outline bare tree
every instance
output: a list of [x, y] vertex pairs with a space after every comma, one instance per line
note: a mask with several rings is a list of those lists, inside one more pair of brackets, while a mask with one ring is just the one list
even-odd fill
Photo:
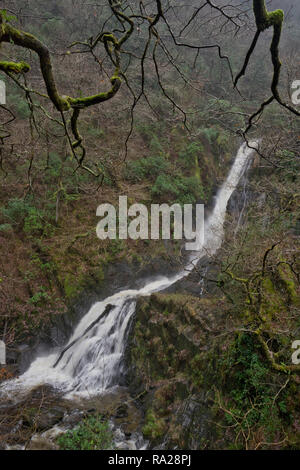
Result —
[[[27, 85], [26, 76], [30, 69], [30, 64], [24, 61], [0, 61], [0, 70], [21, 87], [25, 93], [32, 113], [38, 108], [50, 117], [48, 112], [41, 104], [36, 104], [32, 96], [50, 100], [60, 115], [60, 119], [55, 118], [65, 130], [71, 151], [79, 166], [95, 173], [83, 164], [86, 152], [78, 124], [81, 111], [114, 98], [124, 83], [132, 99], [131, 113], [131, 127], [126, 140], [126, 146], [132, 132], [134, 109], [143, 97], [151, 108], [151, 102], [147, 94], [146, 72], [150, 67], [154, 70], [159, 88], [164, 96], [183, 117], [184, 126], [187, 124], [187, 115], [175, 98], [171, 95], [161, 76], [161, 67], [162, 57], [171, 65], [182, 80], [189, 86], [193, 86], [175, 58], [179, 50], [184, 49], [195, 54], [194, 62], [202, 51], [215, 50], [220, 58], [227, 63], [232, 83], [236, 88], [240, 79], [245, 73], [261, 32], [273, 27], [273, 37], [271, 45], [271, 54], [273, 65], [273, 76], [271, 86], [272, 95], [262, 103], [258, 110], [250, 116], [244, 135], [249, 131], [255, 118], [259, 116], [267, 105], [276, 100], [279, 104], [299, 117], [299, 112], [283, 100], [278, 90], [281, 64], [278, 49], [284, 17], [282, 9], [268, 12], [264, 0], [253, 0], [252, 7], [255, 19], [256, 29], [254, 38], [246, 55], [242, 69], [235, 78], [228, 57], [223, 53], [220, 45], [211, 41], [207, 44], [197, 44], [193, 39], [193, 27], [202, 28], [210, 21], [215, 25], [217, 20], [220, 31], [234, 30], [236, 35], [239, 30], [248, 28], [252, 24], [246, 2], [230, 4], [222, 2], [218, 6], [210, 0], [204, 1], [200, 6], [192, 1], [191, 7], [179, 6], [173, 1], [154, 0], [149, 2], [121, 1], [109, 0], [98, 6], [101, 10], [100, 25], [98, 32], [86, 40], [77, 40], [70, 45], [67, 51], [59, 54], [63, 57], [79, 54], [89, 54], [97, 62], [109, 81], [110, 89], [85, 96], [69, 96], [60, 92], [52, 61], [52, 55], [48, 47], [37, 37], [12, 25], [10, 15], [16, 13], [21, 19], [25, 16], [22, 8], [19, 12], [7, 10], [0, 11], [1, 34], [0, 43], [7, 43], [14, 47], [19, 46], [38, 55], [41, 74], [46, 88], [45, 92], [34, 89]], [[139, 87], [135, 86], [130, 77], [130, 66], [138, 63], [140, 68]], [[10, 135], [5, 132], [0, 138], [5, 139]]]

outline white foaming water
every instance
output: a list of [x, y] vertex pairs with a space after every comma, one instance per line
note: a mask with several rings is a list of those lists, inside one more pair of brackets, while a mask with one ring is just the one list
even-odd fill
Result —
[[[204, 242], [190, 258], [188, 265], [184, 270], [171, 277], [157, 277], [155, 281], [148, 282], [140, 290], [125, 290], [94, 304], [75, 329], [73, 334], [63, 351], [57, 349], [46, 355], [38, 357], [24, 374], [17, 379], [8, 381], [2, 384], [0, 388], [0, 394], [8, 396], [27, 391], [38, 385], [45, 384], [50, 384], [64, 392], [70, 397], [74, 395], [90, 396], [106, 391], [119, 383], [119, 378], [124, 372], [123, 358], [131, 319], [135, 312], [137, 298], [162, 290], [186, 276], [196, 263], [204, 256], [213, 256], [220, 247], [222, 243], [224, 232], [223, 228], [228, 201], [245, 170], [253, 150], [244, 143], [240, 148], [227, 178], [218, 193], [213, 211], [205, 224], [205, 233]], [[251, 142], [253, 147], [258, 144]]]

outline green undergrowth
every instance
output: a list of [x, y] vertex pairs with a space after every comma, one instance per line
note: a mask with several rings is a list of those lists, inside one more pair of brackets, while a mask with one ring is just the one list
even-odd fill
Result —
[[57, 442], [59, 446], [60, 450], [107, 450], [113, 448], [113, 435], [110, 429], [108, 422], [103, 419], [99, 414], [94, 416], [90, 416], [84, 419], [77, 427], [70, 431], [69, 431], [58, 437]]

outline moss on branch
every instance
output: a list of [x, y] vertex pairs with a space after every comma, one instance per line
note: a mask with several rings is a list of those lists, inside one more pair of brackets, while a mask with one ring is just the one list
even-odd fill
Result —
[[86, 97], [80, 98], [74, 98], [68, 97], [66, 98], [68, 102], [72, 108], [83, 108], [91, 106], [97, 104], [101, 103], [110, 99], [116, 94], [119, 89], [121, 85], [121, 78], [117, 75], [117, 71], [110, 80], [112, 85], [111, 89], [106, 92], [104, 92]]
[[275, 10], [272, 12], [268, 12], [265, 4], [265, 0], [253, 0], [253, 8], [256, 21], [257, 28], [261, 31], [263, 31], [268, 28], [276, 25], [282, 27], [284, 19], [284, 14], [283, 10], [279, 9]]
[[255, 34], [254, 38], [246, 55], [242, 69], [237, 75], [234, 81], [234, 86], [236, 87], [240, 78], [245, 75], [250, 59], [257, 44], [258, 39], [261, 33], [267, 29], [273, 27], [273, 35], [270, 49], [273, 68], [273, 76], [271, 86], [272, 96], [263, 103], [258, 111], [253, 114], [249, 119], [249, 123], [244, 133], [244, 135], [248, 132], [251, 127], [253, 119], [262, 112], [264, 108], [268, 105], [275, 99], [279, 104], [287, 109], [295, 115], [300, 116], [300, 112], [292, 106], [282, 100], [278, 88], [280, 76], [281, 64], [279, 53], [279, 47], [284, 19], [284, 12], [280, 8], [269, 13], [266, 6], [265, 0], [253, 0], [253, 10], [255, 18], [257, 30]]
[[18, 63], [14, 62], [4, 61], [0, 61], [0, 70], [4, 71], [6, 73], [16, 73], [14, 74], [26, 73], [30, 70], [30, 66], [27, 63], [23, 62], [24, 61]]
[[[7, 23], [0, 9], [0, 43], [5, 42], [23, 47], [34, 52], [39, 56], [41, 72], [46, 86], [48, 96], [57, 110], [63, 114], [66, 111], [72, 109], [73, 111], [70, 123], [72, 132], [75, 139], [73, 143], [69, 137], [70, 146], [74, 155], [76, 148], [82, 148], [82, 155], [77, 161], [82, 164], [85, 154], [85, 150], [82, 144], [83, 139], [78, 130], [78, 119], [80, 114], [80, 110], [93, 105], [99, 104], [113, 98], [120, 88], [122, 83], [120, 69], [120, 47], [130, 36], [134, 29], [134, 22], [112, 6], [113, 11], [121, 21], [127, 21], [130, 27], [119, 41], [113, 33], [106, 32], [100, 34], [90, 46], [92, 50], [100, 40], [103, 44], [106, 52], [115, 68], [114, 73], [110, 79], [111, 85], [109, 90], [85, 97], [73, 97], [60, 94], [57, 87], [49, 50], [38, 38], [31, 34], [20, 30]], [[9, 77], [13, 73], [25, 73], [30, 69], [29, 65], [23, 62], [19, 63], [9, 62], [0, 62], [0, 70], [3, 70]], [[66, 129], [66, 122], [63, 117], [64, 125]]]
[[70, 106], [68, 102], [59, 95], [53, 73], [52, 65], [49, 50], [41, 41], [31, 34], [19, 30], [7, 23], [2, 23], [0, 35], [0, 43], [3, 42], [12, 43], [18, 46], [20, 46], [33, 51], [37, 53], [39, 57], [41, 70], [47, 90], [48, 96], [59, 111], [63, 111], [69, 109]]
[[[37, 38], [31, 34], [17, 29], [11, 25], [5, 22], [1, 24], [0, 37], [0, 43], [5, 42], [14, 44], [36, 52], [39, 57], [41, 70], [47, 90], [48, 96], [55, 106], [57, 110], [61, 112], [66, 111], [71, 108], [83, 108], [103, 102], [112, 98], [117, 92], [121, 85], [121, 79], [119, 75], [118, 63], [113, 76], [111, 78], [111, 88], [106, 92], [101, 92], [91, 96], [80, 98], [74, 98], [67, 96], [60, 95], [57, 88], [55, 79], [49, 49]], [[29, 66], [24, 63], [16, 64], [13, 62], [1, 62], [0, 68], [4, 71], [17, 73], [29, 71]], [[114, 45], [115, 49], [119, 49], [119, 45], [113, 35], [106, 36], [106, 44], [108, 40]]]
[[300, 373], [300, 365], [291, 365], [279, 364], [275, 361], [274, 354], [269, 348], [267, 344], [267, 343], [263, 337], [263, 334], [259, 329], [253, 332], [254, 334], [261, 346], [266, 359], [268, 362], [270, 367], [274, 370], [285, 373], [294, 372]]
[[271, 87], [272, 93], [275, 99], [282, 105], [286, 107], [296, 114], [300, 115], [296, 110], [284, 103], [281, 98], [278, 89], [281, 65], [279, 54], [279, 47], [284, 19], [284, 12], [280, 8], [269, 13], [266, 7], [265, 0], [253, 0], [253, 9], [256, 21], [257, 31], [261, 32], [273, 26], [273, 36], [270, 49], [273, 67], [273, 77]]

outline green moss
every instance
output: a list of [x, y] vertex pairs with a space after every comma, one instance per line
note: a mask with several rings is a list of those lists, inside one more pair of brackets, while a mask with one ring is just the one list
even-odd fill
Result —
[[102, 283], [104, 281], [105, 277], [103, 269], [103, 266], [100, 266], [97, 271], [96, 275], [97, 279], [100, 282], [98, 283]]
[[287, 291], [290, 303], [296, 306], [300, 305], [300, 298], [299, 294], [297, 290], [297, 286], [294, 280], [293, 279], [293, 275], [288, 265], [284, 264], [281, 264], [278, 268], [278, 274], [281, 282], [286, 290]]
[[116, 74], [111, 77], [111, 82], [112, 86], [110, 90], [106, 92], [102, 92], [98, 94], [86, 97], [81, 98], [77, 98], [65, 97], [70, 106], [74, 108], [78, 107], [79, 108], [83, 108], [87, 107], [104, 102], [111, 98], [116, 94], [120, 87], [122, 82], [120, 77]]
[[30, 66], [26, 63], [22, 61], [23, 62], [15, 63], [17, 62], [0, 61], [0, 70], [3, 70], [4, 72], [15, 73], [17, 74], [22, 73], [26, 73], [30, 70]]
[[253, 8], [256, 20], [256, 23], [259, 29], [263, 31], [263, 30], [268, 28], [272, 26], [279, 26], [281, 27], [284, 20], [284, 13], [282, 9], [278, 9], [271, 12], [268, 12], [266, 7], [265, 0], [257, 0], [253, 2]]
[[282, 25], [282, 24], [284, 20], [284, 14], [283, 10], [279, 9], [276, 10], [267, 14], [268, 22], [269, 20], [270, 25]]
[[204, 374], [203, 375], [204, 367], [202, 355], [198, 354], [191, 360], [189, 374], [191, 378], [194, 385], [198, 388], [199, 388], [205, 383]]
[[75, 298], [79, 294], [83, 287], [84, 277], [82, 276], [77, 277], [74, 275], [68, 274], [65, 276], [64, 283], [64, 290], [67, 300], [71, 300]]
[[267, 278], [262, 281], [263, 296], [261, 312], [262, 317], [265, 321], [270, 320], [277, 314], [281, 311], [286, 309], [286, 306], [284, 300], [281, 295], [279, 291], [274, 283], [270, 278]]

